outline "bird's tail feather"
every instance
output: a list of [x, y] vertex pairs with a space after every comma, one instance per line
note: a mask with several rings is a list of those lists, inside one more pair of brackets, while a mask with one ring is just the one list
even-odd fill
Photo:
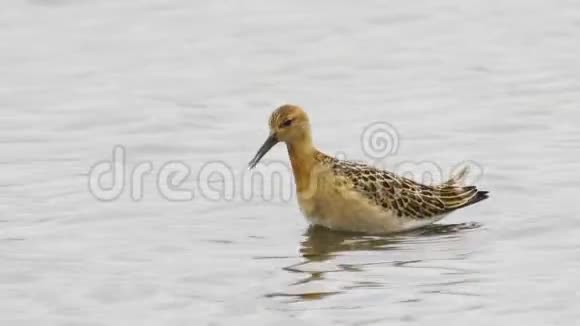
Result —
[[488, 191], [483, 191], [479, 190], [474, 186], [464, 186], [463, 184], [469, 172], [469, 168], [465, 167], [447, 181], [436, 187], [439, 197], [443, 202], [448, 210], [453, 210], [474, 204], [489, 197]]

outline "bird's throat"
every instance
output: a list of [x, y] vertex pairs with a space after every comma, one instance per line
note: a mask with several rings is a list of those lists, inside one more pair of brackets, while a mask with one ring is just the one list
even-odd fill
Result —
[[309, 188], [313, 172], [316, 164], [315, 155], [317, 151], [314, 147], [310, 138], [309, 137], [305, 137], [286, 144], [287, 148], [298, 192], [302, 192]]

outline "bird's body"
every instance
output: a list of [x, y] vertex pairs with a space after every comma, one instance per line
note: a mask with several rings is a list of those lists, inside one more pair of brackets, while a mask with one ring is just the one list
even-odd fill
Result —
[[287, 146], [296, 185], [298, 201], [302, 212], [310, 223], [336, 230], [377, 234], [399, 232], [418, 228], [438, 221], [454, 210], [470, 205], [487, 198], [487, 192], [478, 190], [473, 186], [461, 186], [466, 170], [440, 185], [424, 185], [403, 177], [360, 163], [338, 160], [319, 151], [312, 144], [309, 121], [305, 113], [296, 106], [286, 105], [277, 109], [270, 119], [271, 135], [250, 164], [252, 168], [262, 156], [278, 141], [284, 141]]

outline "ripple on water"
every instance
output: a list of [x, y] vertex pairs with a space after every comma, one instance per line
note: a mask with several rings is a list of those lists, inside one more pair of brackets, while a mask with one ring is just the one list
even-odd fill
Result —
[[[282, 268], [295, 276], [286, 291], [275, 292], [264, 295], [269, 298], [291, 298], [292, 302], [320, 300], [336, 295], [364, 289], [378, 289], [392, 286], [389, 281], [381, 280], [374, 270], [385, 270], [385, 273], [392, 268], [404, 268], [407, 274], [411, 273], [423, 274], [425, 269], [434, 273], [447, 273], [461, 275], [469, 275], [472, 271], [456, 267], [433, 264], [437, 260], [432, 257], [421, 259], [401, 259], [404, 255], [397, 254], [392, 257], [389, 252], [413, 251], [413, 246], [422, 245], [431, 246], [438, 243], [445, 243], [460, 237], [467, 232], [479, 229], [483, 225], [475, 222], [454, 224], [435, 224], [425, 228], [395, 235], [377, 236], [335, 231], [320, 227], [309, 227], [301, 244], [300, 252], [304, 260]], [[430, 283], [426, 280], [418, 283], [426, 290], [419, 290], [423, 293], [435, 293], [440, 288], [477, 282], [478, 278], [465, 278], [443, 281], [434, 281]], [[365, 278], [369, 273], [374, 274], [375, 280]], [[463, 259], [461, 258], [444, 256], [440, 259]], [[320, 289], [320, 284], [325, 284], [325, 291]], [[360, 262], [352, 263], [353, 257]], [[438, 288], [433, 290], [428, 288]]]

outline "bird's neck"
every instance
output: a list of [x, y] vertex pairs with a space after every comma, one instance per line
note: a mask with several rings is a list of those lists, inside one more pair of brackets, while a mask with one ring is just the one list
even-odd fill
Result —
[[312, 142], [311, 136], [309, 134], [305, 134], [299, 138], [287, 143], [287, 147], [298, 192], [302, 192], [309, 187], [316, 162], [316, 153], [318, 153]]

